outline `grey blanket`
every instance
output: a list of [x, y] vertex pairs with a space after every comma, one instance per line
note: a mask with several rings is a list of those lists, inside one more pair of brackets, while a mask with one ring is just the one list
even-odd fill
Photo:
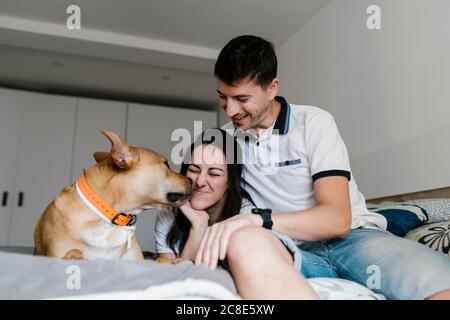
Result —
[[[208, 280], [220, 284], [235, 294], [236, 290], [234, 283], [229, 273], [224, 269], [211, 270], [204, 266], [194, 266], [189, 260], [175, 265], [157, 263], [151, 259], [138, 262], [96, 260], [89, 261], [67, 260], [33, 256], [22, 249], [9, 250], [5, 248], [0, 248], [0, 299], [40, 299], [109, 292], [114, 291], [141, 290], [153, 286], [190, 278]], [[4, 251], [15, 251], [14, 253]]]

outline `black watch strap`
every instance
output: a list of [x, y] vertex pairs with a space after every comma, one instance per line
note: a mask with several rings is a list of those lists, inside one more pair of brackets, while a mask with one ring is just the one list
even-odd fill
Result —
[[271, 216], [272, 210], [270, 209], [266, 209], [254, 208], [253, 210], [252, 208], [252, 213], [261, 215], [261, 216], [263, 220], [263, 227], [270, 230], [272, 229], [273, 223]]

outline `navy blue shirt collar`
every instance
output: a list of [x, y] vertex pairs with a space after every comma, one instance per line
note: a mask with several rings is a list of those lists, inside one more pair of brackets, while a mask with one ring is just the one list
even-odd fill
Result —
[[279, 134], [283, 135], [287, 134], [289, 130], [290, 119], [290, 106], [284, 97], [280, 96], [275, 96], [275, 100], [281, 104], [281, 107], [280, 112], [277, 118], [274, 126], [273, 129], [278, 131]]

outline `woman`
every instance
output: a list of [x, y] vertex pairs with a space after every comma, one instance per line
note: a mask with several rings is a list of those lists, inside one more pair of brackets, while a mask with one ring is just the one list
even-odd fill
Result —
[[[237, 218], [236, 213], [249, 213], [255, 207], [247, 193], [241, 188], [240, 179], [242, 171], [242, 165], [238, 163], [236, 143], [234, 138], [221, 129], [209, 129], [216, 132], [215, 139], [207, 139], [211, 136], [209, 130], [203, 133], [199, 142], [191, 146], [190, 160], [183, 162], [180, 172], [192, 180], [193, 191], [189, 202], [173, 211], [168, 209], [161, 211], [157, 217], [155, 230], [156, 236], [156, 247], [158, 256], [170, 260], [180, 258], [195, 261], [198, 250], [207, 237], [212, 225], [218, 226], [222, 220]], [[306, 281], [304, 277], [295, 271], [293, 278], [293, 285], [296, 289], [296, 299], [316, 299], [317, 295]], [[284, 298], [275, 296], [269, 292], [247, 292], [241, 285], [246, 279], [234, 279], [239, 293], [243, 299], [275, 299]], [[273, 232], [289, 250], [293, 256], [287, 258], [294, 264], [300, 263], [301, 258], [293, 242], [286, 241], [286, 236]], [[234, 272], [230, 268], [230, 272], [234, 278]], [[254, 215], [247, 215], [250, 220]], [[216, 265], [209, 265], [213, 270]], [[222, 259], [227, 258], [224, 254]], [[226, 249], [226, 244], [222, 244]]]
[[174, 210], [164, 209], [157, 216], [155, 231], [156, 235], [156, 247], [159, 257], [170, 259], [175, 259], [179, 257], [183, 259], [195, 260], [196, 253], [205, 232], [210, 225], [227, 219], [238, 213], [249, 213], [254, 206], [245, 191], [241, 190], [240, 181], [242, 170], [242, 165], [237, 163], [237, 149], [233, 137], [220, 129], [209, 129], [203, 133], [198, 141], [191, 146], [190, 160], [184, 162], [181, 167], [180, 173], [186, 176], [192, 180], [193, 189], [190, 201], [181, 207]]

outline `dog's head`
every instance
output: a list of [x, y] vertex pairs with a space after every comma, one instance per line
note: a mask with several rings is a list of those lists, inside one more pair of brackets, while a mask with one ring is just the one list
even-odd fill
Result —
[[120, 196], [129, 199], [142, 207], [153, 207], [180, 206], [189, 199], [191, 191], [191, 181], [184, 176], [170, 170], [167, 160], [161, 155], [151, 150], [145, 148], [129, 146], [121, 137], [111, 131], [103, 130], [102, 133], [110, 140], [112, 147], [110, 152], [95, 152], [94, 157], [98, 164], [107, 167], [112, 170], [114, 174], [110, 181], [113, 186], [120, 192]]

